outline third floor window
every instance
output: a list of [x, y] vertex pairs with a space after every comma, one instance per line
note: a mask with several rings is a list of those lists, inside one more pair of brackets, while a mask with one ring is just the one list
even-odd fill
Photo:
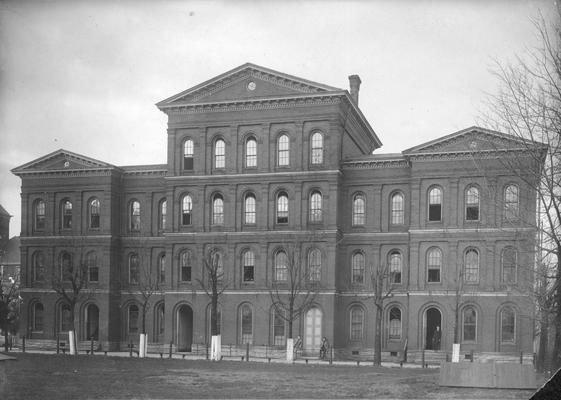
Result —
[[246, 142], [246, 160], [245, 165], [247, 168], [256, 167], [257, 165], [257, 141], [253, 138], [249, 138]]
[[278, 154], [277, 156], [278, 160], [278, 165], [281, 166], [288, 166], [289, 164], [289, 138], [285, 133], [278, 138], [277, 148]]
[[181, 224], [184, 225], [191, 225], [192, 221], [192, 199], [189, 195], [185, 195], [182, 200], [182, 205]]
[[284, 192], [280, 192], [277, 198], [277, 223], [281, 224], [284, 223], [288, 223], [289, 212], [288, 211], [288, 197], [286, 193]]
[[321, 132], [315, 132], [311, 138], [311, 164], [317, 165], [323, 163], [323, 136]]
[[73, 207], [72, 202], [68, 201], [70, 200], [64, 200], [62, 206], [62, 228], [65, 229], [71, 229], [72, 227], [72, 211]]
[[218, 169], [219, 168], [225, 168], [225, 144], [224, 140], [220, 139], [219, 139], [215, 141], [214, 152], [214, 158], [215, 163], [214, 167]]
[[90, 201], [89, 205], [90, 219], [89, 223], [90, 227], [95, 229], [100, 228], [100, 201], [96, 198], [95, 198]]
[[404, 201], [402, 193], [394, 193], [391, 198], [391, 221], [390, 221], [392, 225], [400, 225], [404, 224]]
[[184, 141], [183, 158], [183, 169], [186, 170], [193, 170], [194, 163], [193, 160], [194, 150], [193, 141], [189, 139], [188, 139]]
[[434, 187], [429, 191], [428, 198], [428, 221], [441, 221], [442, 217], [442, 191], [439, 187]]
[[468, 221], [478, 221], [480, 216], [479, 215], [479, 201], [480, 197], [478, 187], [472, 186], [466, 190], [465, 195], [465, 219]]

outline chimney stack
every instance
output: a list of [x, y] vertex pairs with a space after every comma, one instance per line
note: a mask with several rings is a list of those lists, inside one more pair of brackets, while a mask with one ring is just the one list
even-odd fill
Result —
[[359, 92], [361, 81], [360, 77], [357, 75], [352, 75], [347, 78], [349, 78], [350, 90], [350, 94], [352, 98], [358, 107], [358, 102]]

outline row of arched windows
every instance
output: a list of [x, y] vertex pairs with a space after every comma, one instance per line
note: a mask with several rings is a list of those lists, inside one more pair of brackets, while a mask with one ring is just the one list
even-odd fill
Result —
[[[33, 212], [33, 227], [35, 231], [44, 231], [46, 224], [46, 202], [42, 199], [38, 199], [34, 201]], [[87, 202], [88, 212], [87, 226], [91, 229], [100, 229], [100, 221], [101, 205], [100, 200], [96, 198], [92, 198]], [[60, 228], [66, 230], [72, 229], [73, 223], [73, 202], [69, 199], [63, 199], [60, 204]]]
[[[99, 267], [96, 251], [90, 251], [85, 254], [82, 260], [75, 260], [75, 255], [67, 251], [61, 251], [58, 257], [58, 268], [57, 275], [62, 281], [74, 279], [76, 281], [86, 281], [90, 283], [95, 283], [99, 282]], [[44, 282], [50, 277], [47, 277], [46, 257], [42, 251], [36, 251], [32, 254], [31, 265], [31, 278], [33, 282]], [[77, 274], [86, 274], [84, 276]]]
[[[443, 199], [443, 191], [441, 187], [437, 186], [432, 186], [427, 193], [427, 221], [434, 222], [442, 221]], [[465, 209], [464, 217], [466, 221], [480, 221], [480, 191], [477, 186], [471, 185], [466, 188], [464, 197]], [[519, 216], [519, 190], [517, 185], [509, 184], [504, 189], [504, 215], [506, 220], [516, 220]], [[404, 218], [405, 214], [404, 195], [400, 192], [395, 192], [390, 195], [390, 215], [389, 219], [391, 225], [402, 225], [406, 222]], [[366, 221], [366, 197], [364, 193], [355, 193], [352, 199], [352, 226], [358, 226], [365, 225]]]
[[[96, 304], [90, 303], [84, 307], [82, 320], [83, 322], [83, 328], [81, 336], [82, 340], [99, 340], [99, 309]], [[55, 322], [54, 327], [56, 333], [67, 333], [73, 326], [71, 307], [67, 303], [59, 302], [55, 306]], [[39, 300], [33, 300], [30, 305], [29, 326], [31, 333], [42, 333], [45, 329], [45, 307]]]
[[[283, 133], [278, 136], [276, 143], [276, 164], [280, 167], [285, 167], [290, 165], [290, 139], [288, 134]], [[315, 165], [319, 165], [323, 164], [324, 144], [324, 136], [322, 132], [318, 131], [314, 131], [311, 136], [310, 159], [310, 164]], [[245, 139], [244, 152], [244, 168], [253, 168], [257, 167], [257, 162], [258, 142], [254, 136], [250, 136]], [[217, 138], [213, 144], [213, 168], [218, 169], [224, 169], [226, 164], [226, 142], [221, 138]], [[188, 138], [183, 143], [183, 170], [190, 171], [194, 169], [194, 144], [193, 140]]]

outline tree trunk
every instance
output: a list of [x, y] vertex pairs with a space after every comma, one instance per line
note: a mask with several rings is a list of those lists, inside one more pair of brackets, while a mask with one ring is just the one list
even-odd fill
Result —
[[538, 372], [544, 372], [546, 368], [546, 357], [548, 345], [549, 327], [549, 316], [546, 310], [542, 310], [540, 325], [540, 339], [538, 352], [537, 359], [537, 368]]
[[374, 348], [375, 346], [374, 363], [375, 365], [380, 366], [381, 364], [382, 340], [381, 336], [382, 326], [382, 305], [376, 304], [377, 310], [376, 308], [375, 327], [375, 333]]
[[9, 350], [8, 335], [8, 331], [7, 326], [4, 330], [4, 337], [5, 341], [4, 346], [6, 354]]
[[558, 257], [557, 264], [557, 283], [557, 288], [555, 294], [555, 302], [554, 300], [555, 308], [554, 315], [555, 337], [552, 361], [552, 369], [555, 370], [561, 368], [561, 353], [560, 355], [561, 347], [561, 283], [561, 248], [558, 247], [557, 256]]
[[77, 355], [77, 341], [75, 329], [75, 303], [74, 303], [70, 305], [70, 309], [71, 317], [70, 315], [71, 323], [71, 329], [68, 334], [69, 340], [69, 349], [71, 355]]
[[211, 360], [216, 361], [220, 361], [221, 357], [221, 342], [220, 331], [218, 325], [218, 294], [217, 290], [216, 283], [213, 283], [213, 289], [211, 301]]

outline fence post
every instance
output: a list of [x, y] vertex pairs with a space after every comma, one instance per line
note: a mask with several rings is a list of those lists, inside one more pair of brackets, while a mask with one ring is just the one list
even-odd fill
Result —
[[422, 353], [422, 368], [425, 368], [425, 351], [423, 348]]
[[132, 357], [133, 351], [133, 346], [134, 346], [132, 342], [133, 341], [130, 341], [128, 346], [129, 348], [129, 356]]
[[22, 338], [22, 352], [25, 353], [26, 338], [24, 335]]
[[523, 353], [521, 350], [520, 355], [520, 364], [523, 364]]
[[246, 343], [246, 361], [249, 361], [249, 343]]
[[205, 348], [206, 356], [206, 360], [209, 360], [209, 349], [208, 342], [205, 342]]
[[174, 342], [170, 341], [169, 350], [169, 357], [171, 360], [172, 356], [172, 343]]
[[56, 350], [58, 355], [60, 352], [60, 338], [58, 334], [57, 333]]
[[473, 364], [474, 360], [474, 353], [473, 348], [470, 352], [470, 360]]
[[331, 345], [330, 350], [330, 355], [329, 364], [332, 365], [333, 359], [333, 348]]
[[93, 355], [94, 353], [94, 343], [93, 336], [91, 337], [90, 348], [90, 354]]

